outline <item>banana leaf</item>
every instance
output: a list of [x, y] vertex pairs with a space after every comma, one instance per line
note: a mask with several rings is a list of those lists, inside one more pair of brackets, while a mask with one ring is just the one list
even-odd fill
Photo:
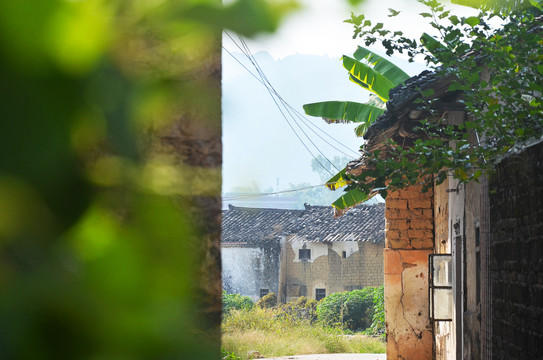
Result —
[[348, 191], [343, 195], [336, 200], [332, 205], [334, 208], [339, 209], [341, 214], [348, 209], [357, 205], [367, 200], [368, 198], [368, 194], [360, 190], [355, 188]]
[[380, 115], [384, 112], [384, 109], [370, 105], [347, 101], [325, 101], [327, 102], [322, 102], [306, 104], [303, 107], [306, 114], [312, 116], [324, 117], [329, 123], [346, 123], [350, 122], [365, 123], [369, 125]]
[[330, 179], [327, 182], [325, 186], [331, 190], [335, 190], [351, 183], [351, 181], [346, 174], [346, 168], [344, 168]]
[[353, 55], [354, 58], [359, 61], [365, 60], [367, 62], [372, 65], [374, 70], [381, 74], [389, 80], [396, 86], [402, 83], [411, 77], [400, 68], [385, 58], [365, 48], [359, 46]]
[[389, 101], [389, 90], [397, 86], [396, 84], [386, 77], [378, 72], [368, 65], [361, 62], [353, 58], [344, 55], [342, 58], [344, 68], [348, 70], [351, 75], [357, 80], [365, 84], [364, 88], [374, 93], [383, 101]]

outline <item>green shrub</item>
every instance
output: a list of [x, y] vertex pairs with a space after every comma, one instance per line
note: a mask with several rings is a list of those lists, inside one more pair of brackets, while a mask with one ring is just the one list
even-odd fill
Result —
[[373, 299], [373, 312], [374, 312], [371, 326], [364, 332], [369, 335], [380, 336], [385, 338], [385, 322], [384, 299], [384, 285], [383, 285], [375, 289]]
[[271, 308], [276, 306], [277, 304], [277, 297], [275, 293], [271, 292], [260, 299], [256, 304], [258, 306], [262, 308]]
[[286, 314], [295, 318], [298, 320], [306, 320], [312, 323], [316, 320], [317, 316], [316, 313], [317, 301], [313, 299], [308, 299], [307, 297], [303, 296], [281, 306], [281, 310]]
[[222, 299], [222, 303], [223, 317], [229, 315], [232, 310], [240, 310], [245, 309], [249, 310], [253, 307], [254, 303], [249, 297], [243, 296], [239, 294], [229, 294], [223, 291]]
[[340, 325], [344, 328], [353, 330], [360, 329], [365, 329], [371, 326], [373, 319], [374, 312], [373, 308], [374, 306], [373, 301], [375, 288], [371, 287], [367, 287], [363, 289], [340, 293], [334, 293], [323, 299], [318, 303], [316, 311], [319, 321], [328, 326]]

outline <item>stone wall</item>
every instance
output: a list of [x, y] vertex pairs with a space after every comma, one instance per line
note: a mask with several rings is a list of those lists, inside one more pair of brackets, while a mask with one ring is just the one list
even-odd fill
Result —
[[387, 359], [431, 359], [433, 355], [433, 336], [431, 324], [428, 315], [428, 255], [433, 252], [434, 244], [433, 203], [433, 191], [422, 193], [421, 186], [412, 186], [403, 190], [389, 193], [386, 202], [386, 237], [384, 254], [385, 266], [385, 311], [387, 338]]
[[532, 359], [541, 358], [543, 351], [543, 169], [543, 143], [541, 142], [518, 155], [509, 156], [498, 165], [495, 173], [490, 180], [490, 232], [491, 248], [490, 267], [492, 318], [492, 351], [493, 359]]
[[[382, 256], [383, 243], [357, 242], [319, 243], [306, 243], [306, 247], [312, 250], [312, 258], [308, 261], [304, 260], [300, 261], [297, 257], [298, 245], [287, 242], [285, 250], [286, 265], [282, 268], [285, 273], [280, 275], [285, 279], [284, 290], [287, 294], [281, 299], [288, 301], [300, 296], [307, 296], [315, 299], [315, 289], [326, 289], [326, 295], [337, 292], [348, 291], [369, 286], [379, 286], [383, 284], [384, 275], [383, 254]], [[342, 251], [346, 251], [346, 258], [342, 257]]]

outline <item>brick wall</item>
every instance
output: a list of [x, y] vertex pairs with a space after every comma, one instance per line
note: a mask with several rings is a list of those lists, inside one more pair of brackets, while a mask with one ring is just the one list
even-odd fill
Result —
[[387, 337], [387, 359], [407, 359], [411, 360], [424, 359], [431, 359], [433, 355], [433, 337], [431, 325], [428, 316], [428, 255], [433, 252], [434, 236], [433, 209], [433, 191], [422, 193], [420, 186], [412, 186], [403, 190], [392, 192], [387, 196], [385, 213], [386, 223], [386, 237], [384, 254], [385, 264], [385, 313]]
[[433, 249], [434, 228], [433, 221], [433, 191], [422, 193], [422, 186], [412, 186], [406, 189], [394, 192], [387, 197], [385, 214], [386, 220], [386, 248], [397, 249]]
[[333, 250], [334, 244], [317, 243], [309, 246], [327, 247], [327, 255], [316, 258], [311, 261], [301, 261], [295, 262], [295, 253], [292, 248], [291, 243], [287, 243], [285, 260], [287, 264], [285, 268], [286, 290], [286, 301], [299, 296], [315, 297], [315, 288], [326, 288], [326, 294], [361, 288], [368, 286], [380, 286], [384, 283], [383, 243], [358, 242], [359, 250], [342, 259], [341, 252]]
[[543, 354], [543, 142], [529, 148], [519, 155], [510, 156], [499, 164], [495, 173], [490, 180], [490, 236], [491, 244], [490, 269], [492, 316], [492, 351], [493, 359], [541, 359]]

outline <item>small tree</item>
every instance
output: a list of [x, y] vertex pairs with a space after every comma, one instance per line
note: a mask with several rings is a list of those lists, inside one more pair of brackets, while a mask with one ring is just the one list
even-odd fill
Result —
[[[477, 180], [492, 169], [497, 160], [515, 148], [519, 148], [543, 136], [543, 103], [540, 98], [543, 88], [543, 61], [540, 22], [542, 8], [538, 1], [523, 2], [513, 11], [509, 11], [517, 2], [508, 2], [495, 5], [493, 9], [486, 7], [481, 9], [478, 16], [460, 17], [453, 15], [436, 0], [418, 0], [428, 7], [428, 12], [421, 13], [439, 33], [437, 39], [425, 33], [418, 39], [405, 38], [401, 31], [389, 31], [379, 23], [374, 25], [362, 15], [358, 16], [353, 15], [348, 21], [354, 25], [356, 37], [361, 37], [367, 46], [380, 42], [386, 49], [388, 54], [406, 53], [412, 62], [416, 56], [422, 56], [433, 70], [436, 77], [450, 78], [449, 92], [458, 92], [468, 116], [462, 124], [455, 126], [446, 123], [433, 105], [438, 100], [431, 89], [421, 90], [415, 103], [425, 115], [416, 129], [421, 136], [408, 147], [391, 141], [387, 141], [387, 156], [382, 156], [379, 151], [365, 153], [365, 163], [368, 170], [358, 177], [352, 177], [348, 189], [357, 189], [362, 194], [367, 194], [374, 188], [394, 189], [421, 182], [427, 188], [444, 181], [450, 173], [462, 183]], [[497, 19], [503, 24], [499, 29], [490, 24]]]

